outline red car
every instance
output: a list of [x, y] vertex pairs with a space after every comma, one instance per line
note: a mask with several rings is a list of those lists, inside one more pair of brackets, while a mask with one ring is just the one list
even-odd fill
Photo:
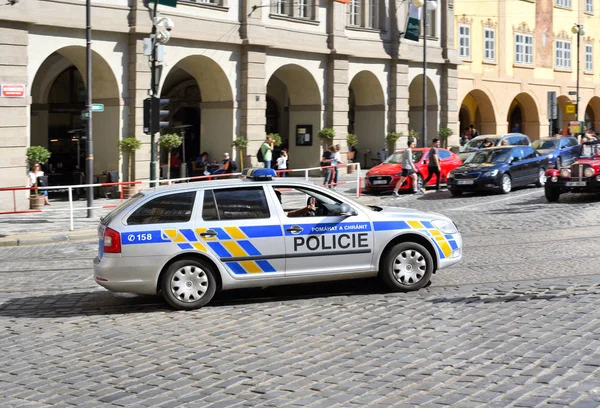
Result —
[[[400, 178], [400, 174], [402, 171], [402, 163], [401, 161], [403, 150], [399, 150], [390, 156], [385, 162], [370, 169], [367, 173], [365, 179], [365, 186], [364, 190], [367, 192], [382, 191], [392, 191]], [[462, 165], [462, 161], [457, 155], [446, 149], [438, 148], [439, 156], [441, 163], [441, 183], [446, 183], [449, 172]], [[423, 181], [428, 175], [428, 156], [430, 148], [412, 148], [413, 160], [418, 171], [417, 178], [419, 187], [423, 187]], [[408, 178], [404, 185], [400, 188], [405, 189], [412, 188], [411, 178]], [[436, 185], [436, 178], [434, 175], [427, 185]]]

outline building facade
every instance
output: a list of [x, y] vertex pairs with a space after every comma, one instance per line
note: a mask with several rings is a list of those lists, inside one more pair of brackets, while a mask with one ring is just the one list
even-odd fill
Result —
[[[458, 0], [455, 4], [455, 33], [458, 56], [463, 62], [458, 69], [459, 84], [458, 99], [460, 103], [459, 118], [461, 133], [471, 122], [483, 134], [491, 134], [517, 130], [528, 135], [532, 140], [547, 136], [558, 129], [566, 130], [570, 121], [585, 121], [588, 128], [600, 130], [600, 53], [600, 27], [597, 23], [600, 13], [600, 0], [494, 0], [484, 1]], [[556, 120], [549, 114], [548, 94], [556, 91], [558, 106]], [[575, 25], [584, 27], [583, 31], [572, 30]], [[577, 107], [577, 90], [579, 90], [579, 103]], [[577, 61], [579, 55], [579, 73]]]
[[[289, 150], [291, 167], [299, 168], [318, 165], [322, 148], [316, 133], [325, 126], [336, 130], [336, 142], [346, 147], [345, 139], [348, 132], [358, 135], [361, 164], [371, 165], [378, 149], [384, 148], [386, 132], [421, 130], [423, 76], [421, 43], [400, 39], [407, 20], [408, 2], [377, 0], [351, 0], [348, 4], [332, 1], [307, 0], [263, 2], [256, 0], [180, 0], [176, 8], [159, 5], [159, 16], [171, 18], [176, 23], [167, 46], [158, 88], [161, 97], [170, 99], [170, 127], [185, 131], [185, 149], [180, 149], [187, 162], [196, 158], [203, 150], [219, 161], [223, 152], [232, 152], [232, 139], [245, 135], [249, 141], [245, 163], [253, 162], [266, 133], [279, 133]], [[86, 82], [85, 45], [85, 2], [81, 0], [22, 0], [15, 5], [2, 7], [0, 26], [0, 84], [25, 84], [27, 94], [22, 98], [0, 98], [0, 186], [23, 186], [26, 177], [25, 152], [29, 145], [47, 146], [52, 152], [51, 171], [64, 173], [85, 167], [82, 111], [85, 107]], [[93, 53], [92, 76], [93, 102], [105, 104], [104, 112], [93, 113], [94, 174], [119, 169], [122, 178], [126, 167], [116, 145], [121, 138], [134, 136], [142, 141], [142, 147], [135, 155], [135, 178], [143, 180], [149, 177], [150, 137], [143, 133], [143, 100], [149, 96], [150, 70], [148, 57], [144, 55], [144, 40], [152, 30], [151, 5], [138, 0], [92, 0]], [[456, 67], [453, 27], [453, 0], [443, 0], [429, 16], [427, 88], [428, 96], [428, 141], [435, 136], [442, 125], [457, 130]], [[0, 208], [12, 208], [12, 196], [0, 193]], [[26, 204], [26, 193], [18, 196], [20, 209]]]

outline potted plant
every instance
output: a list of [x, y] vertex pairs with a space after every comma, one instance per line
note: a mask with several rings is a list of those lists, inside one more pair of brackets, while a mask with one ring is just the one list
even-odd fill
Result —
[[160, 136], [158, 141], [161, 148], [166, 149], [168, 153], [167, 172], [167, 179], [170, 179], [171, 152], [182, 144], [182, 137], [175, 133], [165, 134]]
[[271, 133], [267, 135], [269, 138], [270, 136], [273, 141], [274, 146], [277, 147], [281, 145], [282, 144], [282, 140], [281, 136], [277, 133]]
[[[120, 151], [122, 155], [126, 155], [127, 162], [127, 166], [126, 181], [133, 181], [133, 160], [135, 152], [140, 149], [141, 145], [140, 140], [134, 137], [127, 137], [118, 142], [119, 151]], [[123, 185], [123, 195], [125, 199], [131, 197], [135, 192], [135, 185]]]
[[386, 136], [386, 141], [388, 145], [388, 149], [390, 155], [391, 154], [396, 150], [396, 142], [403, 136], [402, 132], [398, 133], [394, 132], [388, 132]]
[[442, 147], [447, 148], [447, 142], [449, 137], [453, 134], [453, 130], [449, 128], [445, 127], [441, 127], [439, 131], [438, 135], [442, 145]]
[[[27, 149], [26, 153], [28, 168], [33, 170], [33, 167], [36, 163], [41, 165], [46, 164], [51, 155], [49, 150], [42, 146], [31, 146]], [[30, 194], [30, 209], [39, 209], [43, 208], [45, 200], [44, 196], [40, 194], [38, 189], [37, 180], [36, 180], [34, 185], [35, 189], [33, 193]]]
[[240, 171], [244, 171], [244, 152], [247, 147], [248, 143], [248, 139], [244, 136], [240, 136], [238, 137], [232, 141], [232, 147], [236, 148], [237, 149], [240, 162]]
[[[347, 143], [349, 150], [347, 156], [348, 161], [349, 163], [354, 161], [356, 157], [356, 150], [355, 146], [359, 144], [358, 138], [355, 134], [349, 133], [346, 138]], [[347, 173], [350, 174], [354, 172], [355, 168], [354, 166], [348, 166], [347, 169]]]
[[418, 142], [419, 136], [419, 132], [417, 132], [413, 129], [410, 129], [408, 137], [408, 142], [413, 141]]
[[335, 137], [335, 130], [331, 128], [324, 128], [319, 131], [318, 136], [324, 144], [324, 148], [328, 148], [328, 146], [332, 144]]

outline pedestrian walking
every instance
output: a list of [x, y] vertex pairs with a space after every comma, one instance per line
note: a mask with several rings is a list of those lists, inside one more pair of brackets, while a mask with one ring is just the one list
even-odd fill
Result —
[[471, 124], [469, 125], [470, 133], [470, 139], [472, 139], [480, 135], [480, 132], [477, 130], [473, 124]]
[[[288, 159], [287, 154], [285, 150], [280, 151], [280, 156], [277, 160], [277, 169], [280, 170], [287, 170], [287, 161]], [[286, 177], [287, 172], [283, 171], [279, 173], [280, 178], [281, 177]]]
[[428, 158], [428, 177], [424, 180], [423, 185], [423, 189], [435, 174], [436, 177], [436, 190], [439, 191], [440, 189], [441, 167], [438, 151], [440, 144], [439, 140], [436, 137], [432, 142], [432, 146], [429, 151]]
[[333, 145], [323, 152], [321, 162], [321, 166], [327, 168], [322, 169], [323, 171], [324, 181], [323, 185], [331, 189], [332, 183], [332, 176], [333, 174], [331, 166], [334, 160], [335, 149]]
[[411, 179], [414, 194], [418, 194], [422, 192], [418, 189], [417, 180], [417, 169], [414, 163], [412, 155], [412, 149], [415, 145], [415, 140], [411, 138], [408, 142], [407, 147], [402, 154], [402, 171], [400, 174], [400, 178], [395, 187], [393, 193], [394, 196], [398, 197], [400, 196], [398, 192], [408, 177], [412, 178]]
[[[39, 187], [45, 187], [40, 177], [44, 176], [44, 172], [41, 168], [41, 165], [39, 163], [35, 163], [32, 168], [28, 175], [28, 187], [32, 187], [37, 185]], [[41, 190], [41, 194], [45, 196], [44, 197], [45, 205], [50, 205], [48, 197], [48, 190]]]
[[337, 187], [339, 174], [339, 165], [343, 164], [341, 157], [341, 148], [339, 144], [335, 144], [334, 160], [332, 164], [336, 166], [333, 170], [334, 170], [333, 179], [334, 188]]
[[269, 136], [267, 136], [266, 140], [261, 146], [261, 151], [263, 158], [264, 167], [267, 168], [271, 168], [272, 160], [272, 153], [274, 146], [273, 139]]

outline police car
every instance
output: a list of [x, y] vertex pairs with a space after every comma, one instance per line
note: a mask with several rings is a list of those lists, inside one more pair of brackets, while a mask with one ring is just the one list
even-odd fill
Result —
[[168, 303], [176, 309], [196, 309], [208, 303], [217, 291], [232, 289], [377, 276], [391, 289], [401, 291], [415, 291], [427, 285], [436, 270], [456, 264], [462, 257], [462, 238], [454, 223], [443, 215], [408, 209], [384, 209], [374, 206], [365, 206], [333, 191], [308, 182], [276, 177], [272, 169], [247, 169], [243, 178], [162, 186], [138, 193], [102, 219], [99, 228], [99, 252], [94, 261], [95, 282], [111, 291], [144, 294], [162, 294]]

